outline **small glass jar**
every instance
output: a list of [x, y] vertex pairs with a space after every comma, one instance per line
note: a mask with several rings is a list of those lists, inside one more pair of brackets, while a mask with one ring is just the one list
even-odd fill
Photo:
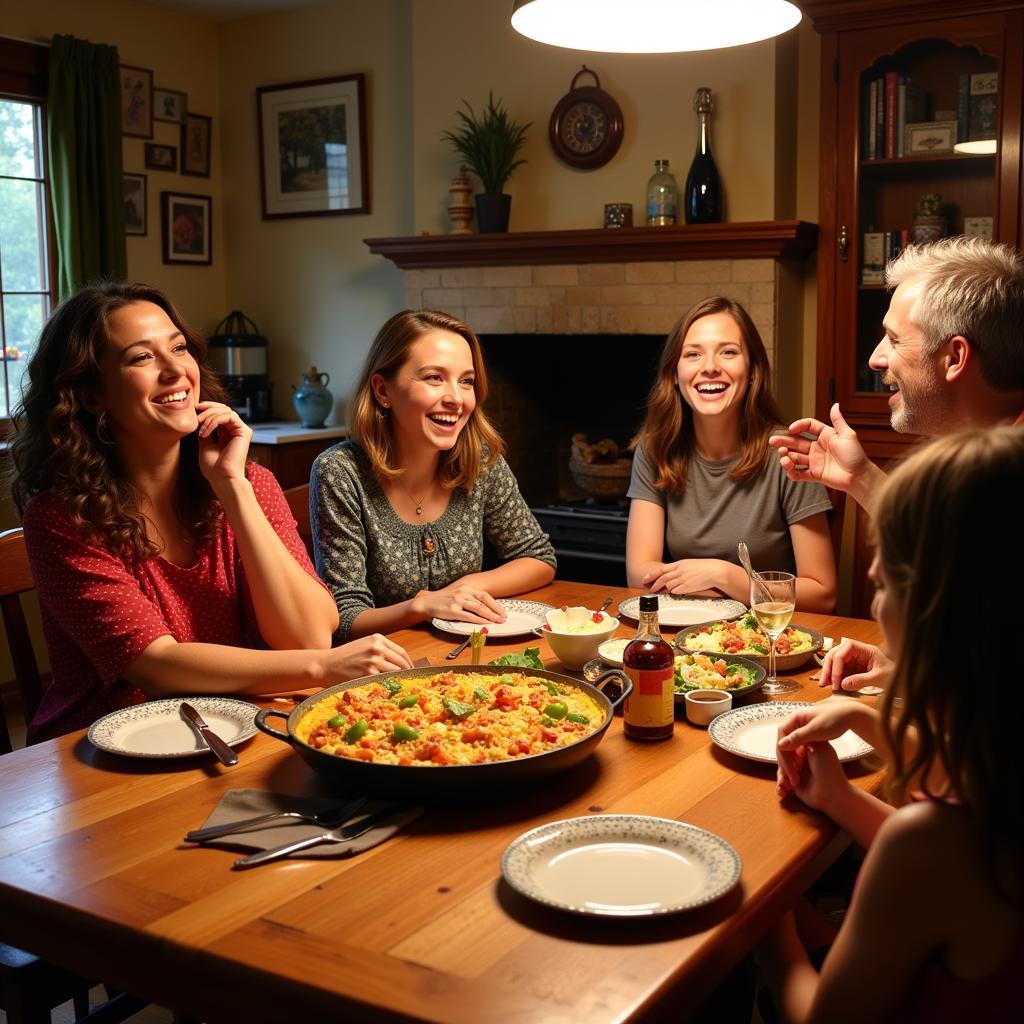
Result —
[[679, 194], [678, 184], [669, 170], [669, 160], [655, 160], [655, 172], [649, 180], [647, 187], [647, 224], [653, 226], [672, 226], [677, 223]]

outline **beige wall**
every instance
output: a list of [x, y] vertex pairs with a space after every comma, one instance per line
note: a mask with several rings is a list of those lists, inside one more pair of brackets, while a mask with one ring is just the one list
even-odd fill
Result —
[[[153, 140], [124, 139], [124, 170], [147, 174], [147, 236], [127, 238], [129, 276], [168, 290], [186, 317], [206, 332], [225, 314], [224, 218], [221, 203], [221, 148], [219, 144], [220, 114], [217, 34], [215, 24], [187, 13], [120, 0], [28, 0], [20, 3], [4, 0], [0, 33], [34, 42], [49, 42], [54, 34], [69, 34], [94, 42], [117, 46], [121, 63], [153, 70], [155, 86], [187, 91], [190, 111], [213, 117], [212, 167], [210, 179], [144, 169], [144, 141], [151, 141], [179, 147], [180, 126], [155, 121]], [[209, 267], [163, 265], [161, 256], [160, 192], [165, 189], [212, 196], [214, 263]]]
[[[713, 151], [724, 180], [728, 221], [772, 219], [774, 202], [774, 43], [769, 41], [729, 50], [688, 54], [627, 55], [586, 53], [538, 44], [515, 33], [510, 24], [511, 4], [505, 0], [417, 0], [412, 11], [415, 198], [415, 231], [447, 232], [448, 185], [459, 164], [449, 146], [439, 141], [443, 130], [455, 127], [455, 113], [464, 98], [478, 110], [492, 88], [518, 122], [533, 122], [523, 153], [529, 162], [514, 173], [507, 190], [513, 197], [511, 228], [516, 231], [600, 227], [605, 202], [633, 202], [636, 223], [643, 223], [645, 189], [656, 159], [667, 159], [682, 186], [695, 146], [696, 123], [691, 101], [698, 86], [712, 87], [715, 105], [712, 123]], [[546, 138], [551, 111], [583, 63], [598, 73], [602, 87], [621, 104], [625, 125], [623, 145], [610, 163], [595, 171], [577, 171], [559, 162]], [[586, 75], [578, 84], [592, 84]]]
[[[251, 317], [268, 338], [275, 411], [282, 418], [293, 419], [290, 386], [311, 363], [330, 374], [336, 405], [332, 422], [343, 422], [342, 401], [377, 328], [403, 305], [401, 273], [390, 263], [370, 254], [362, 239], [413, 233], [410, 92], [410, 0], [376, 0], [372, 5], [347, 1], [224, 23], [221, 27], [219, 54], [222, 96], [222, 143], [226, 189], [225, 208], [231, 234], [226, 249], [228, 301]], [[356, 73], [366, 73], [370, 194], [370, 213], [264, 221], [261, 215], [256, 98], [257, 87]]]

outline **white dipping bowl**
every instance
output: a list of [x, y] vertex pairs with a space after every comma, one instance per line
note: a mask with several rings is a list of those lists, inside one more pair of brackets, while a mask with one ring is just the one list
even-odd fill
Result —
[[619, 626], [619, 620], [606, 614], [598, 631], [583, 633], [563, 633], [545, 628], [538, 628], [533, 632], [547, 640], [553, 652], [565, 668], [572, 670], [580, 670], [586, 662], [596, 657], [600, 646]]
[[623, 667], [623, 657], [625, 648], [632, 641], [633, 637], [617, 637], [604, 641], [598, 648], [598, 654], [604, 661], [612, 665], [619, 667]]
[[733, 701], [732, 694], [728, 691], [713, 689], [699, 689], [686, 692], [684, 696], [686, 716], [691, 723], [706, 728], [719, 715], [731, 710]]

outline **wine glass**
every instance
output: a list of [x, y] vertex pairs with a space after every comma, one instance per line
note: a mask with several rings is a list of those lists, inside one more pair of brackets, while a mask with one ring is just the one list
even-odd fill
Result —
[[790, 682], [780, 682], [776, 677], [775, 656], [776, 640], [790, 622], [795, 609], [795, 575], [780, 571], [761, 572], [751, 579], [751, 609], [762, 631], [767, 634], [770, 640], [768, 676], [762, 691], [768, 695], [778, 695], [799, 689], [797, 684]]

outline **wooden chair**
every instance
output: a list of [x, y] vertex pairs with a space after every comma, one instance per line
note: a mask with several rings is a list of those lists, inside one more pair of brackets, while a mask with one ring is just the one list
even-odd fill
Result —
[[[22, 529], [16, 528], [0, 533], [0, 610], [26, 723], [31, 720], [41, 702], [43, 687], [21, 601], [21, 595], [34, 589]], [[13, 750], [5, 714], [0, 705], [0, 755]]]
[[311, 559], [315, 561], [309, 506], [309, 483], [287, 489], [283, 492], [297, 525], [298, 532], [306, 547]]
[[[73, 1000], [76, 1022], [120, 1022], [148, 1004], [126, 992], [115, 995], [89, 1012], [90, 981], [17, 948], [0, 943], [0, 1008], [6, 1013], [8, 1024], [50, 1024], [52, 1009], [69, 1000]], [[42, 698], [43, 687], [21, 601], [22, 594], [34, 589], [22, 529], [16, 528], [0, 533], [0, 610], [26, 723], [32, 719]], [[11, 753], [12, 746], [6, 717], [0, 704], [0, 755]]]

